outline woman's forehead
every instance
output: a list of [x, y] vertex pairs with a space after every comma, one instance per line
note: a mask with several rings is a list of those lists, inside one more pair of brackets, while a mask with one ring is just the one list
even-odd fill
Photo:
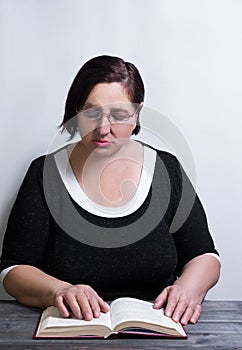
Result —
[[90, 103], [88, 104], [97, 105], [105, 105], [113, 103], [131, 103], [131, 101], [126, 90], [122, 84], [122, 83], [117, 82], [113, 82], [111, 83], [100, 83], [95, 85], [89, 94], [85, 102], [85, 104]]

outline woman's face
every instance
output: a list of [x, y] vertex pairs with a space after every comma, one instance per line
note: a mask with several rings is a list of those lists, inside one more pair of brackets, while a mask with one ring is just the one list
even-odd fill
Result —
[[82, 141], [82, 145], [84, 145], [89, 154], [90, 153], [95, 150], [98, 154], [106, 156], [113, 154], [121, 149], [121, 147], [127, 143], [136, 125], [136, 116], [135, 112], [137, 108], [134, 104], [132, 104], [126, 92], [121, 83], [113, 82], [115, 83], [100, 83], [94, 86], [87, 98], [82, 109], [78, 115], [78, 124]]

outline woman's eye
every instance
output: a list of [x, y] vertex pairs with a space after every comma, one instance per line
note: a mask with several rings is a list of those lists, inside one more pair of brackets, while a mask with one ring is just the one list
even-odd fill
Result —
[[93, 119], [99, 118], [100, 114], [100, 111], [94, 109], [90, 109], [85, 111], [84, 110], [84, 115], [86, 118]]
[[125, 112], [112, 112], [112, 114], [111, 114], [113, 118], [114, 119], [118, 121], [124, 121], [129, 119], [129, 114]]

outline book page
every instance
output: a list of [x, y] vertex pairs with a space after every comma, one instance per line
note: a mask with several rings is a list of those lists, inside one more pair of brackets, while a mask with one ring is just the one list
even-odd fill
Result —
[[106, 314], [101, 312], [101, 314], [99, 318], [93, 318], [93, 319], [89, 321], [85, 320], [80, 320], [73, 316], [74, 317], [65, 318], [61, 316], [57, 308], [53, 306], [47, 308], [44, 312], [42, 317], [42, 321], [39, 328], [39, 331], [50, 328], [54, 327], [58, 327], [62, 328], [80, 326], [95, 326], [104, 325], [110, 329], [111, 331], [111, 329], [110, 309]]
[[119, 298], [112, 302], [111, 307], [112, 328], [114, 329], [118, 324], [129, 321], [135, 321], [144, 323], [144, 322], [175, 329], [182, 335], [186, 335], [181, 325], [173, 321], [171, 318], [164, 315], [164, 309], [153, 309], [153, 303], [133, 298]]

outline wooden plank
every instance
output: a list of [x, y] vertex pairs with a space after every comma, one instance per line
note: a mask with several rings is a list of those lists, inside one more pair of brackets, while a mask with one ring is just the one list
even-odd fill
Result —
[[203, 309], [201, 317], [198, 323], [194, 325], [189, 324], [185, 328], [189, 337], [186, 341], [182, 339], [177, 340], [173, 339], [144, 339], [140, 338], [136, 339], [130, 339], [94, 340], [72, 339], [68, 340], [48, 339], [50, 340], [37, 339], [33, 340], [32, 338], [41, 310], [34, 308], [30, 308], [12, 301], [2, 301], [0, 304], [0, 350], [4, 349], [13, 350], [31, 349], [35, 350], [42, 349], [80, 349], [84, 350], [89, 349], [98, 349], [102, 350], [109, 349], [147, 349], [151, 350], [166, 349], [186, 349], [199, 348], [227, 350], [232, 349], [238, 349], [242, 350], [242, 301], [205, 301], [203, 304]]
[[7, 350], [16, 349], [80, 349], [84, 350], [91, 349], [97, 349], [101, 350], [112, 349], [145, 349], [149, 350], [168, 349], [192, 349], [196, 348], [213, 350], [212, 349], [226, 350], [233, 349], [242, 349], [241, 336], [236, 335], [232, 338], [222, 335], [208, 337], [205, 334], [204, 336], [192, 337], [188, 340], [168, 340], [170, 339], [158, 340], [143, 339], [101, 340], [92, 341], [86, 340], [77, 340], [73, 341], [65, 340], [62, 341], [58, 340], [46, 340], [36, 341], [34, 340], [30, 342], [22, 341], [11, 343], [0, 343], [0, 349], [9, 349]]

